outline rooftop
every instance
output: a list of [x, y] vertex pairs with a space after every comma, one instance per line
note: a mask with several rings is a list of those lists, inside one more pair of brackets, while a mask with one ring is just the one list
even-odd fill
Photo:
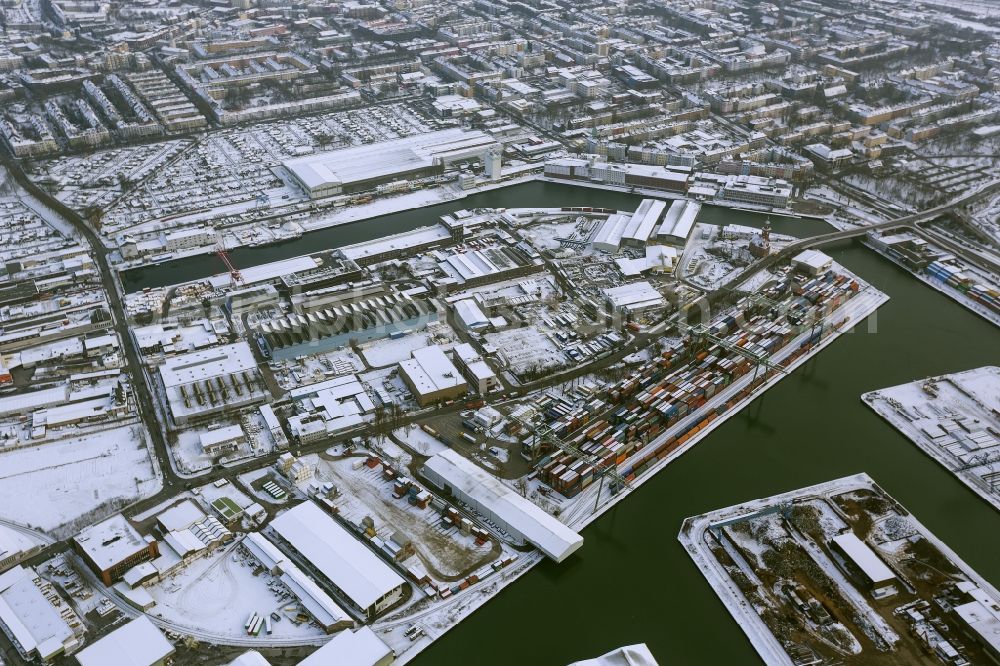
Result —
[[76, 657], [81, 666], [151, 666], [175, 652], [174, 648], [149, 618], [143, 615], [122, 626], [78, 653]]
[[529, 542], [533, 544], [549, 557], [558, 562], [562, 561], [583, 544], [583, 537], [527, 499], [521, 496], [490, 474], [453, 450], [446, 449], [426, 461], [425, 467], [444, 479], [456, 489], [480, 503], [504, 522], [513, 527]]
[[347, 595], [360, 608], [367, 609], [383, 596], [404, 583], [402, 578], [354, 536], [311, 501], [306, 501], [280, 515], [271, 522], [271, 527], [309, 561], [314, 567]]

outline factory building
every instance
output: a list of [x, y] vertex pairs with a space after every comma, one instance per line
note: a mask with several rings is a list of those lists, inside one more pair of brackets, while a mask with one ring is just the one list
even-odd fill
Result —
[[997, 605], [995, 599], [973, 583], [968, 581], [964, 581], [957, 584], [958, 591], [965, 596], [966, 601], [952, 607], [952, 615], [967, 636], [979, 644], [994, 661], [1000, 663], [1000, 609]]
[[246, 436], [241, 425], [237, 424], [214, 429], [200, 434], [199, 441], [203, 453], [208, 456], [219, 456], [236, 450], [246, 442]]
[[462, 396], [468, 391], [468, 384], [459, 371], [439, 346], [430, 346], [411, 351], [412, 358], [399, 363], [401, 376], [413, 394], [420, 407]]
[[631, 217], [622, 234], [622, 244], [634, 247], [644, 247], [654, 229], [661, 219], [666, 208], [666, 203], [660, 200], [650, 199], [643, 199]]
[[811, 249], [807, 249], [792, 258], [791, 263], [792, 267], [811, 276], [816, 276], [829, 270], [832, 265], [832, 259], [827, 255], [817, 250]]
[[306, 501], [280, 515], [270, 523], [277, 535], [312, 566], [339, 594], [370, 619], [391, 606], [402, 598], [405, 581], [373, 552], [363, 545], [357, 538], [311, 501]]
[[647, 281], [639, 281], [612, 288], [603, 289], [602, 292], [611, 311], [616, 314], [634, 315], [641, 312], [662, 310], [668, 304], [663, 296]]
[[268, 395], [251, 349], [245, 341], [201, 350], [168, 358], [158, 371], [166, 394], [167, 405], [175, 423], [180, 425], [223, 412], [233, 410], [263, 401]]
[[442, 173], [454, 163], [477, 158], [485, 163], [495, 140], [483, 132], [451, 128], [378, 143], [315, 154], [285, 161], [283, 165], [295, 180], [312, 199], [371, 189], [378, 185], [399, 179], [428, 177]]
[[395, 660], [394, 653], [375, 633], [370, 627], [364, 626], [355, 631], [343, 631], [331, 641], [299, 663], [298, 666], [390, 666]]
[[49, 582], [39, 577], [34, 570], [18, 566], [0, 575], [0, 627], [26, 660], [48, 663], [60, 656], [72, 654], [82, 646], [86, 630], [78, 615], [63, 600]]
[[855, 569], [860, 573], [871, 589], [875, 590], [893, 585], [896, 579], [895, 575], [874, 551], [852, 532], [847, 532], [833, 538], [831, 542], [832, 549], [839, 554]]
[[141, 563], [155, 559], [159, 554], [156, 540], [143, 538], [121, 514], [117, 514], [97, 524], [86, 528], [73, 539], [73, 546], [77, 551], [100, 578], [104, 584], [109, 586], [121, 578], [126, 571]]
[[244, 538], [242, 545], [263, 567], [273, 575], [278, 577], [295, 596], [313, 619], [318, 624], [328, 633], [353, 626], [354, 622], [352, 617], [298, 567], [293, 563], [273, 544], [258, 532], [251, 532]]
[[702, 205], [695, 201], [680, 199], [673, 202], [666, 214], [662, 223], [656, 233], [657, 240], [663, 243], [683, 247], [687, 242], [691, 234]]
[[143, 666], [165, 666], [176, 650], [147, 616], [143, 615], [116, 629], [106, 636], [78, 653], [75, 657], [81, 666], [108, 666], [112, 665]]
[[499, 380], [493, 370], [482, 358], [470, 343], [463, 343], [455, 346], [453, 353], [457, 365], [473, 389], [480, 394], [484, 395], [500, 387]]
[[432, 484], [469, 506], [476, 512], [486, 517], [513, 537], [524, 543], [530, 543], [556, 562], [562, 562], [583, 545], [583, 538], [577, 533], [454, 450], [447, 449], [427, 460], [422, 470], [423, 476]]
[[9, 568], [32, 556], [41, 550], [41, 544], [33, 539], [13, 529], [0, 525], [0, 572]]

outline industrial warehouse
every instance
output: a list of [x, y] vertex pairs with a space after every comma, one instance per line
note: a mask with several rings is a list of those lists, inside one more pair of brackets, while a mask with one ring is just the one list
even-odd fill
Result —
[[311, 501], [306, 501], [281, 515], [271, 523], [271, 527], [281, 539], [302, 557], [357, 609], [370, 619], [397, 603], [402, 598], [405, 581], [355, 537]]
[[495, 143], [493, 138], [481, 132], [458, 129], [448, 129], [401, 139], [312, 155], [286, 161], [282, 164], [311, 198], [321, 198], [365, 189], [394, 180], [440, 174], [457, 162], [473, 159], [486, 162], [486, 155]]
[[0, 565], [0, 666], [637, 666], [765, 663], [772, 666], [965, 666], [1000, 663], [1000, 560], [993, 555], [1000, 511], [1000, 242], [1000, 11], [995, 0], [756, 2], [331, 1], [6, 0], [0, 4]]

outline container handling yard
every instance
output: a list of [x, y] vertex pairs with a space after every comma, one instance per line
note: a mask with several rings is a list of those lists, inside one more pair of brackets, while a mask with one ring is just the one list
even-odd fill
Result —
[[[4, 0], [0, 8], [0, 666], [454, 666], [502, 664], [598, 666], [741, 663], [816, 665], [1000, 663], [997, 541], [1000, 537], [1000, 346], [1000, 10], [989, 0], [758, 2], [747, 0], [510, 1], [272, 0]], [[959, 559], [892, 497], [901, 499], [966, 559]], [[682, 524], [681, 547], [657, 535]], [[732, 627], [712, 591], [739, 622]]]

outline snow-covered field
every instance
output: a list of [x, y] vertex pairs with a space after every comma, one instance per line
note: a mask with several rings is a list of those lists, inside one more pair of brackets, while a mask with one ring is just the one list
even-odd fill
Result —
[[138, 499], [152, 495], [162, 487], [159, 471], [143, 439], [139, 426], [124, 426], [115, 429], [68, 439], [42, 446], [19, 449], [0, 455], [0, 516], [11, 521], [49, 531], [65, 526], [60, 532], [73, 532], [72, 522], [86, 516], [86, 522], [91, 523]]
[[294, 638], [311, 639], [325, 635], [320, 628], [310, 623], [295, 625], [283, 613], [284, 606], [296, 605], [296, 600], [271, 576], [265, 572], [255, 576], [256, 563], [233, 545], [198, 559], [174, 575], [146, 588], [157, 603], [150, 611], [151, 615], [183, 628], [184, 632], [196, 636], [247, 639], [243, 623], [254, 612], [268, 615], [275, 611], [284, 619], [272, 623], [273, 634], [269, 637], [261, 636], [261, 644], [266, 645], [267, 641]]

